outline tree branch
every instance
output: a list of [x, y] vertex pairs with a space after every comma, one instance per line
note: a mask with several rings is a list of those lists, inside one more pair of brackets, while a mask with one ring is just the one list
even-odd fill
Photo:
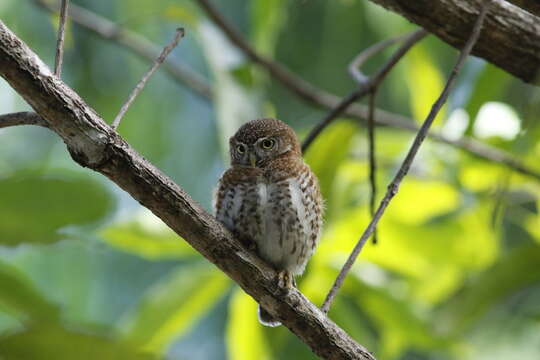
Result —
[[375, 214], [352, 251], [335, 281], [322, 306], [323, 312], [327, 313], [335, 296], [342, 285], [344, 280], [358, 256], [367, 240], [375, 230], [378, 223], [392, 199], [397, 193], [401, 182], [407, 174], [418, 151], [421, 145], [427, 136], [429, 129], [434, 121], [436, 116], [446, 101], [453, 87], [454, 82], [463, 64], [478, 40], [480, 33], [490, 6], [494, 0], [484, 0], [479, 14], [468, 40], [460, 54], [450, 74], [443, 90], [424, 122], [396, 175], [390, 184], [384, 197], [381, 201]]
[[111, 125], [113, 129], [117, 129], [124, 115], [127, 111], [129, 107], [133, 102], [138, 95], [142, 90], [151, 76], [164, 61], [169, 54], [179, 43], [180, 39], [184, 37], [184, 29], [179, 27], [176, 31], [175, 36], [171, 43], [165, 46], [160, 54], [154, 61], [150, 68], [141, 79], [137, 84], [128, 97], [128, 98], [122, 106], [119, 112], [113, 121]]
[[[474, 49], [472, 54], [485, 59], [526, 82], [540, 84], [539, 72], [540, 68], [540, 20], [530, 13], [519, 8], [508, 4], [502, 0], [496, 0], [485, 22], [485, 28]], [[458, 49], [463, 47], [469, 37], [469, 30], [467, 25], [474, 21], [476, 10], [481, 5], [481, 0], [369, 0], [397, 13], [429, 31], [444, 41]], [[533, 0], [519, 1], [524, 4], [531, 4]]]
[[[408, 35], [404, 43], [376, 73], [360, 83], [358, 88], [342, 99], [337, 106], [332, 109], [319, 124], [318, 123], [306, 137], [302, 144], [302, 151], [305, 152], [310, 145], [321, 132], [333, 121], [350, 107], [353, 103], [369, 93], [381, 83], [388, 73], [407, 52], [411, 47], [426, 36], [427, 32], [422, 29]], [[372, 48], [366, 49], [366, 55], [362, 56], [363, 60], [367, 60], [368, 57], [373, 54]], [[368, 108], [368, 119], [370, 111]], [[377, 43], [374, 47], [378, 47]]]
[[357, 343], [295, 289], [284, 294], [282, 289], [276, 288], [276, 273], [264, 262], [241, 246], [239, 242], [212, 216], [207, 213], [170, 179], [142, 157], [114, 131], [71, 89], [53, 74], [39, 58], [0, 21], [0, 74], [34, 109], [64, 141], [73, 159], [82, 166], [90, 168], [105, 175], [160, 218], [192, 246], [234, 280], [249, 294], [277, 316], [279, 320], [309, 346], [316, 354], [326, 359], [375, 359], [368, 351]]
[[[327, 109], [335, 109], [342, 99], [314, 86], [287, 69], [281, 64], [257, 54], [241, 36], [232, 28], [212, 5], [206, 0], [196, 0], [207, 14], [222, 30], [231, 42], [244, 52], [253, 62], [261, 66], [293, 93], [308, 102]], [[540, 172], [527, 166], [503, 151], [480, 142], [470, 137], [464, 137], [458, 140], [451, 139], [435, 131], [431, 131], [428, 135], [431, 139], [459, 148], [481, 159], [501, 163], [518, 172], [540, 181]], [[376, 109], [375, 114], [377, 126], [387, 126], [416, 133], [419, 129], [415, 122], [404, 116], [396, 114], [380, 109]], [[363, 120], [367, 120], [369, 111], [368, 107], [361, 104], [352, 104], [342, 115]]]
[[358, 84], [358, 85], [362, 85], [368, 81], [368, 76], [364, 74], [361, 70], [361, 68], [370, 58], [379, 53], [388, 47], [394, 44], [405, 40], [413, 35], [413, 33], [409, 33], [411, 34], [406, 34], [387, 39], [373, 45], [359, 53], [353, 60], [349, 65], [348, 69], [349, 73]]
[[517, 6], [528, 11], [528, 12], [537, 16], [538, 17], [540, 17], [540, 1], [536, 0], [506, 0], [511, 3], [512, 3]]
[[[375, 152], [376, 152], [375, 123], [375, 117], [374, 113], [375, 107], [375, 100], [377, 92], [377, 86], [369, 93], [369, 105], [368, 134], [368, 146], [369, 168], [370, 195], [369, 206], [370, 214], [372, 218], [375, 214], [375, 207], [377, 195], [377, 184], [376, 180], [377, 164]], [[375, 228], [373, 232], [372, 243], [375, 244], [378, 242], [377, 230]]]
[[27, 125], [35, 125], [47, 128], [50, 128], [47, 122], [37, 114], [32, 112], [18, 112], [15, 113], [0, 115], [0, 129], [14, 126]]
[[[93, 12], [71, 3], [70, 8], [70, 20], [79, 25], [97, 34], [103, 38], [116, 43], [120, 45], [141, 57], [151, 62], [159, 56], [161, 48], [138, 34], [120, 26], [109, 20]], [[187, 86], [200, 96], [206, 99], [212, 98], [212, 91], [210, 86], [206, 80], [200, 75], [187, 67], [178, 63], [168, 58], [163, 64], [163, 68], [167, 71], [176, 79]], [[60, 9], [44, 0], [31, 0], [37, 5], [51, 12], [56, 12]]]
[[65, 34], [65, 24], [66, 26], [68, 8], [69, 0], [62, 0], [61, 5], [59, 25], [57, 41], [56, 53], [55, 62], [55, 70], [54, 72], [56, 76], [61, 77], [61, 73], [63, 60], [64, 40]]
[[[128, 30], [86, 9], [70, 4], [70, 20], [96, 33], [105, 39], [116, 43], [149, 61], [153, 61], [159, 54], [160, 48], [137, 33]], [[487, 161], [502, 163], [515, 171], [534, 178], [540, 181], [540, 173], [526, 166], [509, 154], [490, 146], [468, 137], [457, 140], [451, 139], [439, 133], [431, 131], [429, 135], [433, 140], [451, 145]], [[310, 86], [302, 86], [305, 81], [292, 73], [290, 73], [291, 77], [283, 85], [304, 100], [317, 106], [328, 109], [336, 107], [340, 100], [337, 96], [326, 92], [307, 83]], [[209, 99], [213, 96], [210, 85], [199, 75], [183, 65], [169, 59], [164, 62], [163, 68], [167, 71], [177, 80], [190, 88], [205, 99]], [[418, 126], [407, 117], [376, 108], [377, 126], [388, 126], [412, 132], [418, 132]], [[360, 104], [354, 104], [345, 111], [344, 115], [362, 120], [367, 120], [369, 108]], [[58, 11], [57, 7], [52, 6], [43, 0], [31, 0], [50, 11]], [[285, 68], [277, 63], [269, 69], [265, 67], [265, 63], [274, 63], [267, 58], [264, 63], [254, 62], [273, 74], [271, 68]], [[229, 38], [236, 46], [240, 45]], [[238, 37], [246, 46], [245, 42]], [[257, 57], [264, 59], [261, 55]]]

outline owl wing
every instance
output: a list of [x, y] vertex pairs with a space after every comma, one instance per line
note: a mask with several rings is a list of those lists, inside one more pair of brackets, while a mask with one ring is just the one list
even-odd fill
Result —
[[234, 225], [232, 221], [233, 217], [234, 217], [232, 213], [234, 206], [234, 183], [231, 183], [230, 178], [231, 168], [223, 174], [218, 183], [218, 185], [214, 192], [213, 206], [214, 212], [215, 217], [216, 215], [217, 220], [224, 224], [230, 231], [234, 230]]
[[219, 182], [215, 193], [214, 202], [215, 215], [218, 221], [224, 224], [239, 239], [248, 247], [252, 247], [253, 239], [257, 237], [260, 232], [259, 225], [257, 221], [258, 206], [257, 187], [257, 180], [260, 174], [260, 170], [245, 168], [231, 168], [224, 173]]

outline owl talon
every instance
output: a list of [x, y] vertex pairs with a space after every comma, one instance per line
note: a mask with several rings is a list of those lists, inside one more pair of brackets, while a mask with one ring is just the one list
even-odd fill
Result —
[[284, 288], [288, 290], [294, 288], [295, 284], [295, 282], [294, 278], [290, 272], [286, 270], [283, 270], [278, 272], [278, 285], [280, 288]]

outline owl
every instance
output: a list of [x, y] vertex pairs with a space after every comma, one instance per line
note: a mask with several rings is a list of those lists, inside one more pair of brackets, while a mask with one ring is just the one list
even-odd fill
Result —
[[[278, 119], [264, 118], [251, 121], [243, 125], [229, 141], [231, 166], [221, 177], [215, 194], [214, 205], [216, 217], [248, 247], [256, 251], [259, 256], [275, 268], [278, 273], [278, 285], [285, 288], [291, 288], [295, 285], [294, 276], [302, 274], [319, 241], [322, 226], [323, 206], [317, 178], [303, 160], [298, 139], [292, 128]], [[268, 326], [277, 326], [281, 324], [259, 305], [259, 319], [262, 324]]]

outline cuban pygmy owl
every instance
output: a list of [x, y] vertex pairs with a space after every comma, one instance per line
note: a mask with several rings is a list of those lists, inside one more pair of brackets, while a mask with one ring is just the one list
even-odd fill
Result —
[[[321, 234], [323, 205], [317, 178], [303, 160], [298, 139], [292, 128], [278, 119], [264, 118], [251, 121], [243, 125], [230, 140], [230, 152], [231, 166], [222, 176], [219, 182], [215, 198], [216, 217], [222, 223], [250, 248], [254, 248], [258, 254], [278, 271], [278, 284], [289, 289], [294, 286], [294, 276], [302, 274], [309, 259], [315, 250]], [[259, 319], [262, 324], [269, 326], [277, 326], [281, 324], [259, 305]]]

